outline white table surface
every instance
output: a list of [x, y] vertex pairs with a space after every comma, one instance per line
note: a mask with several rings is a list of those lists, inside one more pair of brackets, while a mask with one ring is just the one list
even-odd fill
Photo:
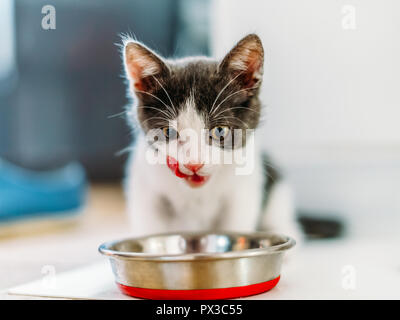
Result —
[[[359, 240], [344, 239], [332, 241], [317, 241], [308, 243], [293, 251], [283, 266], [281, 280], [273, 290], [262, 294], [250, 297], [247, 299], [400, 299], [400, 254], [396, 248], [398, 241], [376, 240], [370, 242]], [[77, 299], [133, 299], [120, 293], [115, 285], [108, 261], [104, 259], [99, 262], [56, 275], [55, 279], [42, 278], [32, 282], [8, 289], [9, 296], [15, 295]]]

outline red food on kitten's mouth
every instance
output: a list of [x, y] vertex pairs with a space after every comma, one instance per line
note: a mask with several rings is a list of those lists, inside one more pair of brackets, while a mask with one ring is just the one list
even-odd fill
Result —
[[177, 177], [184, 178], [189, 185], [194, 188], [199, 187], [206, 183], [209, 179], [211, 177], [207, 176], [203, 176], [197, 175], [195, 172], [193, 175], [189, 175], [182, 173], [179, 169], [179, 165], [178, 161], [174, 158], [169, 156], [167, 156], [167, 164], [168, 166]]
[[189, 176], [185, 178], [187, 182], [190, 186], [195, 188], [198, 187], [202, 186], [204, 184], [209, 180], [210, 176], [200, 176], [196, 174]]
[[178, 161], [174, 158], [169, 156], [167, 156], [167, 159], [166, 159], [168, 167], [172, 170], [177, 177], [184, 178], [188, 177], [189, 176], [183, 173], [179, 170], [179, 165]]

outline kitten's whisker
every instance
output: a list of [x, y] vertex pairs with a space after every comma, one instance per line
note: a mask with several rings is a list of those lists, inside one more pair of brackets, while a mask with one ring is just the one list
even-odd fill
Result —
[[214, 112], [213, 111], [213, 109], [217, 101], [220, 96], [228, 86], [242, 74], [244, 72], [240, 72], [225, 85], [218, 94], [212, 105], [211, 110], [210, 108], [210, 113]]
[[164, 121], [160, 121], [156, 123], [158, 127], [158, 125], [164, 126], [168, 126], [169, 124], [167, 120], [165, 118], [161, 117], [151, 117], [147, 119], [145, 119], [145, 120], [141, 122], [141, 126], [142, 125], [146, 123], [151, 120], [160, 119], [158, 120], [162, 120]]
[[130, 146], [128, 147], [126, 147], [119, 151], [115, 153], [115, 156], [120, 156], [124, 154], [134, 150], [134, 147]]
[[161, 102], [166, 108], [170, 108], [170, 106], [169, 106], [162, 100], [156, 96], [148, 92], [139, 90], [134, 90], [137, 92], [147, 94], [151, 96]]
[[162, 113], [167, 117], [173, 119], [175, 118], [175, 115], [171, 114], [169, 110], [168, 109], [164, 110], [162, 110], [158, 108], [150, 106], [137, 106], [137, 108], [147, 109], [151, 109], [156, 110]]
[[109, 119], [121, 116], [127, 113], [127, 110], [125, 110], [125, 111], [114, 114], [107, 117], [107, 119]]
[[[218, 123], [218, 119], [219, 120], [234, 119], [235, 121], [239, 121], [246, 127], [244, 128], [248, 128], [247, 122], [246, 124], [243, 120], [242, 120], [239, 118], [232, 116], [223, 116], [225, 117], [221, 117], [213, 119], [213, 122]], [[232, 124], [236, 123], [232, 121], [228, 121], [228, 123]]]
[[257, 110], [254, 110], [250, 108], [244, 107], [233, 107], [235, 108], [230, 108], [222, 111], [216, 114], [215, 117], [219, 117], [218, 116], [225, 113], [226, 112], [237, 109], [243, 109], [254, 112], [258, 114], [259, 114], [261, 113]]
[[221, 101], [210, 114], [211, 116], [223, 103], [233, 96], [239, 93], [249, 90], [255, 89], [259, 87], [258, 85], [252, 87], [239, 90], [231, 94], [230, 94]]
[[161, 87], [167, 96], [170, 102], [173, 109], [172, 109], [174, 112], [175, 116], [177, 116], [176, 113], [176, 109], [170, 97], [170, 96], [167, 91], [158, 79], [154, 76], [152, 76], [157, 82]]

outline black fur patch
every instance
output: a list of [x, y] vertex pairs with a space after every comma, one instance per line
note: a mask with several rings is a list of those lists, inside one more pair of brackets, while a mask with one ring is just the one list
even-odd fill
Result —
[[[209, 129], [219, 125], [223, 125], [239, 129], [254, 129], [258, 126], [261, 105], [258, 96], [259, 88], [251, 89], [243, 89], [238, 82], [234, 81], [224, 89], [216, 101], [217, 96], [232, 78], [229, 74], [221, 74], [218, 70], [218, 63], [214, 62], [198, 60], [183, 65], [177, 64], [170, 67], [171, 71], [164, 75], [156, 76], [162, 85], [158, 85], [151, 91], [151, 95], [141, 92], [136, 93], [139, 99], [138, 104], [138, 117], [141, 124], [143, 124], [143, 129], [147, 130], [161, 127], [168, 124], [168, 120], [173, 120], [164, 114], [166, 107], [163, 102], [171, 109], [171, 117], [174, 113], [178, 114], [185, 105], [187, 99], [192, 95], [194, 99], [194, 106], [199, 114], [203, 115]], [[212, 116], [210, 113], [212, 107], [218, 107]], [[172, 105], [166, 93], [171, 97]], [[150, 106], [153, 108], [147, 108], [144, 106]]]
[[[232, 129], [255, 129], [259, 123], [261, 107], [259, 96], [259, 90], [261, 83], [263, 56], [263, 51], [260, 39], [255, 35], [249, 35], [240, 41], [227, 55], [222, 62], [205, 58], [192, 58], [175, 61], [163, 60], [148, 49], [143, 47], [138, 54], [147, 54], [142, 60], [155, 62], [149, 64], [153, 66], [158, 63], [162, 64], [156, 73], [142, 78], [140, 84], [132, 87], [138, 99], [136, 102], [138, 119], [141, 126], [144, 131], [161, 128], [169, 125], [169, 121], [175, 118], [186, 104], [189, 97], [193, 97], [195, 110], [205, 119], [206, 130], [218, 126], [227, 126]], [[236, 69], [244, 66], [249, 66], [246, 70]], [[241, 142], [245, 144], [245, 133]], [[136, 90], [143, 87], [147, 90]]]
[[257, 225], [259, 230], [261, 223], [270, 195], [271, 191], [278, 181], [282, 178], [280, 173], [274, 166], [268, 155], [264, 153], [262, 156], [263, 165], [264, 171], [264, 185], [262, 203], [261, 209]]

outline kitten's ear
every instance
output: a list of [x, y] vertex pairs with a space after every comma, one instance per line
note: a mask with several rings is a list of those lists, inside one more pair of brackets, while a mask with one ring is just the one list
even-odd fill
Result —
[[233, 77], [237, 77], [237, 80], [241, 82], [241, 85], [245, 88], [253, 87], [260, 82], [261, 82], [263, 73], [263, 68], [264, 52], [261, 40], [256, 34], [249, 34], [237, 43], [235, 47], [228, 53], [222, 61], [219, 68], [220, 72], [230, 72]]
[[142, 44], [134, 41], [129, 41], [124, 44], [124, 52], [123, 56], [126, 74], [130, 82], [132, 90], [141, 91], [150, 91], [158, 85], [155, 79], [169, 72], [169, 70], [167, 66], [159, 56]]

